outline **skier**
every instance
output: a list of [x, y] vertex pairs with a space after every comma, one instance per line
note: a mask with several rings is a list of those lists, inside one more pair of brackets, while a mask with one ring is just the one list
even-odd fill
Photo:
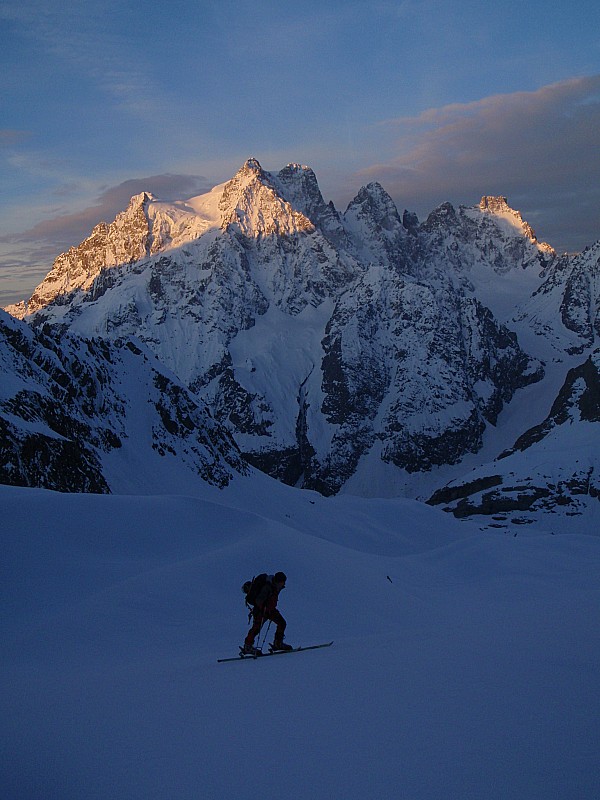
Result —
[[277, 608], [277, 603], [279, 594], [285, 586], [287, 578], [283, 572], [278, 572], [273, 575], [269, 575], [254, 601], [251, 613], [253, 622], [241, 649], [242, 654], [249, 655], [255, 655], [259, 652], [254, 646], [254, 640], [259, 633], [264, 622], [268, 620], [275, 622], [276, 630], [273, 643], [271, 645], [271, 651], [290, 651], [294, 648], [283, 642], [286, 625], [286, 621]]

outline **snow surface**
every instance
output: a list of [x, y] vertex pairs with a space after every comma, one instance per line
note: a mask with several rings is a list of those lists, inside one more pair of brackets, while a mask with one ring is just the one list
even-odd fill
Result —
[[[582, 534], [554, 535], [540, 531], [487, 531], [410, 500], [370, 500], [347, 496], [326, 498], [255, 476], [237, 480], [225, 491], [200, 487], [195, 496], [60, 495], [49, 491], [1, 486], [2, 554], [1, 795], [4, 800], [192, 800], [259, 796], [263, 798], [373, 798], [517, 800], [600, 797], [600, 639], [598, 634], [600, 537]], [[240, 583], [259, 571], [282, 569], [289, 575], [279, 606], [288, 620], [288, 641], [304, 645], [336, 640], [332, 648], [256, 661], [217, 664], [217, 658], [235, 654], [247, 628]]]

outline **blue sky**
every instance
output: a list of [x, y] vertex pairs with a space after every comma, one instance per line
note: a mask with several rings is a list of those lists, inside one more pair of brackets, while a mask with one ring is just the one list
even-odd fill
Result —
[[523, 2], [473, 0], [374, 2], [169, 1], [138, 4], [116, 0], [0, 0], [0, 304], [29, 295], [59, 252], [83, 239], [100, 219], [110, 221], [133, 194], [146, 188], [165, 198], [192, 196], [230, 177], [249, 156], [257, 157], [266, 169], [277, 170], [293, 160], [314, 168], [324, 195], [342, 211], [363, 184], [376, 179], [391, 193], [401, 212], [406, 207], [423, 217], [442, 202], [476, 204], [482, 194], [504, 194], [542, 238], [560, 250], [578, 250], [600, 238], [600, 7], [597, 2]]

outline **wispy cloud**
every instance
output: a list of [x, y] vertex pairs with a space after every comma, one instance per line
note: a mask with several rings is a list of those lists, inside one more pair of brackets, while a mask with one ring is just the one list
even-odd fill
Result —
[[124, 17], [122, 4], [115, 0], [96, 0], [91, 4], [84, 4], [76, 0], [20, 0], [20, 3], [0, 3], [0, 17], [18, 26], [20, 33], [34, 41], [41, 50], [89, 79], [117, 106], [137, 117], [172, 111], [174, 106], [168, 95], [150, 79], [152, 61], [138, 45], [134, 28], [124, 18], [121, 27], [114, 21]]
[[29, 131], [25, 131], [13, 129], [0, 129], [0, 149], [11, 148], [20, 143], [30, 138], [31, 134]]
[[506, 194], [512, 205], [520, 208], [534, 226], [540, 222], [553, 232], [554, 241], [549, 242], [559, 249], [578, 249], [600, 238], [600, 162], [598, 132], [600, 128], [600, 75], [578, 78], [542, 87], [536, 91], [490, 96], [474, 102], [429, 109], [417, 116], [388, 120], [380, 125], [381, 145], [390, 155], [388, 159], [365, 168], [359, 174], [362, 179], [379, 180], [399, 203], [422, 212], [444, 201], [472, 204], [483, 194]]

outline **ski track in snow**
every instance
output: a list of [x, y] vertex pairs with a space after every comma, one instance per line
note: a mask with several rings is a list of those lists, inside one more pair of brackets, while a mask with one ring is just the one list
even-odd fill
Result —
[[[491, 533], [409, 500], [368, 500], [350, 497], [325, 498], [255, 477], [237, 480], [225, 491], [204, 488], [200, 497], [62, 495], [41, 490], [0, 487], [2, 511], [2, 739], [1, 796], [7, 800], [42, 798], [49, 800], [197, 800], [248, 796], [249, 788], [263, 798], [369, 798], [538, 800], [599, 797], [600, 686], [598, 629], [600, 537], [580, 534], [553, 536], [538, 531]], [[236, 652], [247, 628], [240, 583], [261, 570], [285, 569], [289, 583], [278, 604], [288, 621], [288, 640], [296, 646], [335, 640], [332, 648], [261, 662], [217, 664], [216, 659]]]

